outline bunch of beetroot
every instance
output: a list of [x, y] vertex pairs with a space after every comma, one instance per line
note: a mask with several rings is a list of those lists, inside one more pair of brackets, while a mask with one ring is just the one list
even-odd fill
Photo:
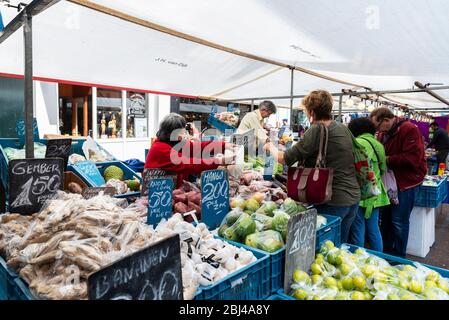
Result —
[[[184, 180], [183, 187], [173, 190], [173, 201], [174, 213], [184, 213], [192, 211], [196, 211], [196, 215], [199, 220], [201, 219], [201, 192], [199, 188], [195, 184], [185, 181]], [[189, 216], [184, 218], [187, 221], [191, 220]]]

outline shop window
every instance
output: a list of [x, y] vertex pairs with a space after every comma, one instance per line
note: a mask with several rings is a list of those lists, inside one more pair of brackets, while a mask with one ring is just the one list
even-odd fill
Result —
[[147, 108], [146, 97], [144, 93], [132, 92], [127, 92], [126, 106], [127, 108], [127, 119], [126, 138], [144, 138], [148, 137], [147, 124]]
[[121, 91], [108, 90], [104, 89], [98, 89], [97, 94], [97, 113], [98, 135], [99, 139], [107, 139], [122, 138], [122, 102]]

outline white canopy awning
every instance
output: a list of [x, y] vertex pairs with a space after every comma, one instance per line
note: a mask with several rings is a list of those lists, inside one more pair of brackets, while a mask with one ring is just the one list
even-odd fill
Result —
[[[327, 89], [332, 92], [363, 87], [381, 90], [412, 88], [414, 81], [449, 84], [449, 2], [445, 0], [422, 1], [398, 0], [394, 1], [374, 0], [317, 0], [313, 1], [299, 0], [272, 1], [268, 0], [192, 0], [188, 1], [176, 0], [74, 0], [58, 2], [33, 18], [33, 54], [35, 79], [134, 89], [178, 95], [215, 97], [225, 99], [290, 95], [291, 72], [286, 66], [298, 67], [301, 71], [294, 71], [294, 94], [300, 95], [317, 88]], [[0, 74], [23, 75], [23, 34], [19, 29], [0, 45]], [[391, 95], [390, 98], [415, 108], [449, 108], [444, 104], [424, 93]], [[438, 91], [440, 95], [449, 99], [449, 91]], [[288, 105], [289, 99], [277, 102]]]

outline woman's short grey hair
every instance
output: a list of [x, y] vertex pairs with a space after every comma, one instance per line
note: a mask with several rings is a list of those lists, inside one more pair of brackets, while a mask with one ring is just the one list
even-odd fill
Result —
[[187, 122], [186, 121], [184, 117], [176, 113], [171, 113], [166, 116], [163, 119], [160, 124], [159, 129], [156, 135], [156, 136], [160, 141], [168, 143], [172, 142], [176, 142], [175, 141], [171, 141], [171, 136], [173, 131], [186, 128], [185, 127]]
[[275, 105], [272, 101], [264, 100], [266, 101], [262, 101], [259, 105], [259, 110], [264, 110], [270, 112], [271, 114], [275, 114], [277, 110], [276, 106]]

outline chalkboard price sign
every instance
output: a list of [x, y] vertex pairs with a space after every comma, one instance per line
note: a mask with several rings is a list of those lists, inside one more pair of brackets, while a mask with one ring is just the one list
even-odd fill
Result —
[[284, 292], [290, 293], [293, 280], [293, 272], [297, 269], [308, 271], [315, 257], [317, 212], [316, 209], [311, 209], [303, 213], [297, 214], [291, 217], [288, 223], [288, 230], [286, 242], [285, 278], [284, 281]]
[[80, 161], [75, 163], [74, 166], [75, 166], [86, 176], [90, 179], [95, 186], [100, 186], [106, 183], [103, 177], [98, 169], [96, 165], [93, 161], [88, 160], [86, 161]]
[[228, 173], [223, 170], [209, 170], [203, 172], [201, 176], [201, 185], [202, 203], [201, 201], [202, 221], [210, 228], [214, 228], [218, 227], [229, 210], [229, 184]]
[[52, 139], [47, 141], [46, 153], [45, 157], [48, 158], [62, 158], [64, 161], [64, 169], [67, 167], [68, 159], [70, 155], [71, 149], [72, 139]]
[[82, 195], [85, 199], [89, 199], [94, 197], [100, 194], [100, 192], [103, 192], [104, 195], [108, 195], [112, 197], [112, 196], [116, 195], [117, 191], [114, 187], [91, 187], [83, 189], [82, 194]]
[[149, 183], [148, 202], [148, 207], [147, 224], [152, 225], [156, 225], [163, 218], [168, 218], [172, 216], [173, 211], [172, 206], [173, 206], [172, 199], [173, 183], [173, 179], [151, 179]]
[[87, 280], [88, 296], [90, 300], [183, 300], [183, 288], [181, 267], [180, 246], [180, 238], [177, 234], [169, 238], [160, 241], [142, 250], [132, 254], [90, 275]]
[[[25, 143], [25, 122], [24, 120], [20, 120], [16, 122], [16, 132], [19, 139], [19, 143], [23, 146]], [[36, 118], [34, 118], [33, 121], [33, 140], [35, 141], [39, 141], [39, 135], [38, 126]]]
[[149, 183], [151, 179], [164, 178], [172, 178], [174, 181], [174, 186], [176, 186], [177, 182], [177, 176], [162, 169], [145, 169], [142, 179], [142, 185], [141, 194], [142, 196], [146, 196], [148, 195], [148, 191]]
[[9, 211], [13, 213], [17, 213], [29, 215], [39, 211], [42, 207], [46, 200], [52, 198], [57, 191], [63, 189], [63, 172], [64, 174], [63, 160], [59, 158], [47, 158], [43, 159], [30, 159], [10, 160], [9, 165]]

